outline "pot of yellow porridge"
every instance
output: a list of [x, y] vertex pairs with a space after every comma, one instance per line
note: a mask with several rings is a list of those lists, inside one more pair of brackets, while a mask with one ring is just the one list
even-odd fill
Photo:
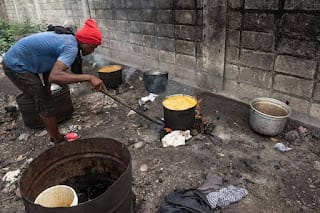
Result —
[[118, 65], [107, 65], [109, 66], [104, 66], [98, 69], [98, 74], [100, 79], [103, 80], [104, 83], [106, 87], [112, 89], [116, 89], [121, 83], [122, 85], [122, 66]]
[[175, 130], [185, 130], [192, 129], [193, 126], [195, 121], [195, 110], [197, 103], [197, 101], [195, 97], [189, 95], [181, 94], [174, 94], [176, 95], [171, 95], [164, 98], [162, 102], [164, 114], [165, 126], [168, 128]]

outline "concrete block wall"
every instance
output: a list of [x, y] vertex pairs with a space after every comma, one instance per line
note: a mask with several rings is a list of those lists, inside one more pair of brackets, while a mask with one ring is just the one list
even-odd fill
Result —
[[203, 35], [203, 2], [198, 0], [124, 0], [120, 1], [89, 1], [92, 14], [98, 21], [99, 25], [103, 28], [103, 34], [104, 38], [103, 45], [98, 51], [98, 53], [115, 61], [133, 66], [143, 70], [154, 69], [164, 70], [169, 72], [169, 77], [193, 86], [200, 87], [202, 80], [195, 81], [196, 74], [202, 71], [203, 67], [200, 66], [203, 56], [202, 44], [204, 40]]
[[50, 24], [57, 25], [62, 25], [66, 21], [80, 27], [81, 23], [82, 24], [86, 14], [87, 14], [87, 8], [85, 4], [85, 0], [29, 0], [3, 0], [6, 11], [7, 18], [11, 21], [22, 22], [28, 19], [34, 23], [46, 25]]
[[294, 117], [300, 120], [306, 120], [319, 124], [320, 114], [320, 74], [319, 67], [320, 45], [319, 41], [320, 31], [320, 21], [319, 17], [320, 7], [320, 1], [306, 0], [267, 0], [263, 1], [251, 0], [228, 0], [227, 24], [226, 47], [226, 57], [223, 95], [248, 103], [253, 98], [261, 96], [273, 97], [288, 103], [294, 111]]

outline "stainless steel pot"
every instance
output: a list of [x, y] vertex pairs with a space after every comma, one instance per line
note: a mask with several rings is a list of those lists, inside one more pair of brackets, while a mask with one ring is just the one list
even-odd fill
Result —
[[168, 81], [168, 74], [167, 72], [153, 71], [148, 71], [144, 72], [144, 85], [146, 90], [151, 93], [155, 93], [155, 94], [164, 92], [166, 89], [166, 88]]
[[287, 122], [287, 118], [291, 116], [291, 111], [290, 107], [286, 104], [278, 100], [271, 98], [263, 97], [253, 99], [250, 103], [251, 110], [250, 115], [250, 125], [253, 130], [258, 133], [269, 136], [273, 136], [277, 135], [282, 132]]

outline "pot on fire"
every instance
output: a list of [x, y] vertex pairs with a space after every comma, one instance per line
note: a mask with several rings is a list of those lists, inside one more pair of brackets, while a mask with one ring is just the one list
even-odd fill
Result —
[[285, 127], [288, 118], [291, 114], [291, 110], [288, 105], [280, 101], [272, 98], [263, 97], [257, 98], [251, 101], [250, 104], [251, 109], [250, 114], [250, 125], [253, 130], [260, 134], [269, 136], [273, 136], [277, 135], [282, 132]]
[[183, 94], [174, 94], [176, 95], [172, 95], [165, 97], [165, 98], [162, 102], [164, 113], [165, 127], [175, 130], [185, 130], [192, 129], [193, 126], [195, 122], [195, 110], [197, 103], [197, 101], [195, 97]]
[[109, 66], [105, 66], [98, 69], [98, 74], [100, 79], [103, 80], [104, 83], [107, 88], [114, 89], [118, 88], [118, 86], [122, 84], [122, 66], [118, 65], [107, 65]]

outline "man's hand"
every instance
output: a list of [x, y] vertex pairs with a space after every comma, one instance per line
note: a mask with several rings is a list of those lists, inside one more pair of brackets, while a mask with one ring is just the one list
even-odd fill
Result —
[[94, 76], [92, 76], [90, 80], [89, 81], [89, 82], [93, 88], [97, 91], [103, 91], [105, 90], [105, 86], [102, 80]]

